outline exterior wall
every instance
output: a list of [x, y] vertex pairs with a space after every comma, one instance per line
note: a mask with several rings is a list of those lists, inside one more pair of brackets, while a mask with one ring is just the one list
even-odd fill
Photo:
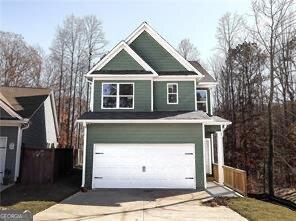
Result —
[[[195, 102], [194, 85], [194, 81], [154, 81], [154, 110], [157, 111], [194, 111], [195, 109]], [[177, 104], [167, 104], [167, 83], [178, 83], [178, 97], [179, 103]]]
[[86, 162], [85, 169], [85, 183], [86, 187], [91, 187], [92, 180], [93, 160], [93, 147], [95, 143], [195, 143], [196, 169], [196, 174], [197, 188], [204, 188], [204, 176], [203, 153], [203, 147], [202, 124], [91, 124], [87, 126]]
[[165, 49], [157, 42], [146, 32], [145, 31], [135, 39], [130, 45], [133, 50], [141, 57], [156, 71], [186, 71], [185, 67], [178, 62], [174, 57], [169, 54], [166, 49]]
[[47, 146], [46, 134], [45, 119], [45, 115], [44, 104], [43, 106], [38, 109], [38, 110], [30, 120], [30, 124], [29, 128], [24, 130], [23, 133], [23, 139], [22, 144], [23, 142], [23, 147], [38, 148], [46, 148]]
[[[14, 126], [1, 126], [0, 129], [0, 136], [7, 137], [7, 144], [6, 155], [5, 168], [10, 170], [11, 172], [10, 179], [11, 177], [11, 182], [13, 181], [15, 174], [16, 153], [17, 147], [17, 141], [18, 131], [18, 127]], [[10, 144], [14, 144], [14, 145], [13, 149], [10, 149], [9, 146]]]
[[142, 66], [135, 61], [125, 50], [122, 50], [111, 60], [101, 69], [104, 70], [144, 70]]
[[45, 118], [46, 142], [51, 145], [53, 144], [55, 148], [56, 147], [58, 143], [57, 140], [57, 134], [55, 126], [55, 122], [52, 105], [51, 100], [51, 96], [47, 96], [49, 97], [45, 100], [44, 105], [45, 109], [44, 110]]
[[[113, 112], [118, 111], [120, 112], [125, 111], [134, 111], [141, 112], [151, 111], [151, 81], [149, 80], [141, 80], [121, 81], [123, 80], [116, 81], [112, 81], [108, 80], [104, 81], [95, 80], [93, 100], [93, 104], [94, 106], [93, 111], [102, 111], [106, 112], [109, 111]], [[102, 83], [107, 83], [110, 82], [118, 82], [116, 83], [125, 82], [129, 82], [134, 83], [134, 89], [135, 93], [134, 98], [134, 109], [101, 109], [101, 99], [102, 87]]]

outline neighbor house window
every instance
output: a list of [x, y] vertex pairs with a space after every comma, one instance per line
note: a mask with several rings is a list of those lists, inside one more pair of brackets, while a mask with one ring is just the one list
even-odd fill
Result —
[[167, 86], [167, 103], [170, 104], [178, 104], [178, 84], [176, 83], [168, 83]]
[[133, 109], [134, 107], [134, 84], [132, 83], [103, 83], [102, 86], [102, 109]]
[[203, 112], [208, 112], [208, 108], [207, 95], [207, 90], [203, 89], [197, 89], [196, 91], [196, 95], [197, 109], [200, 110], [205, 111]]

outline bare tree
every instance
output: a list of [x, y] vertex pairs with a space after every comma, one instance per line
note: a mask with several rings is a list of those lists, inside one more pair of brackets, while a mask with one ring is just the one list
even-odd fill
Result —
[[199, 53], [196, 47], [191, 43], [189, 38], [182, 39], [178, 46], [178, 52], [187, 60], [199, 60]]
[[252, 2], [252, 8], [255, 20], [256, 31], [253, 32], [258, 41], [268, 54], [268, 58], [269, 80], [270, 88], [268, 104], [268, 132], [269, 136], [268, 157], [268, 185], [269, 193], [272, 197], [274, 194], [273, 176], [274, 156], [274, 140], [273, 117], [273, 108], [275, 81], [275, 74], [277, 67], [275, 66], [275, 62], [276, 54], [278, 53], [277, 48], [277, 41], [282, 34], [285, 29], [291, 26], [290, 21], [288, 18], [289, 12], [293, 4], [293, 0], [257, 0]]
[[[90, 70], [92, 66], [92, 64], [95, 58], [100, 56], [103, 52], [103, 48], [106, 46], [107, 42], [105, 39], [105, 36], [103, 30], [102, 24], [95, 16], [91, 15], [83, 18], [84, 26], [84, 32], [86, 43], [86, 50], [88, 66], [88, 70]], [[87, 107], [88, 109], [89, 97], [89, 85], [87, 82], [87, 89], [86, 96], [87, 94], [86, 101]]]
[[42, 64], [42, 59], [40, 55], [38, 50], [31, 46], [26, 43], [21, 35], [16, 34], [8, 32], [4, 32], [0, 31], [0, 79], [1, 85], [8, 86], [29, 86], [33, 84], [40, 86], [40, 80]]

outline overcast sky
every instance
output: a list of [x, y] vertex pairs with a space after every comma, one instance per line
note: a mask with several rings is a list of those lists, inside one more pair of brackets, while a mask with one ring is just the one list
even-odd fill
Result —
[[212, 54], [216, 44], [215, 34], [219, 18], [227, 12], [235, 12], [240, 14], [244, 14], [250, 11], [250, 0], [192, 0], [188, 1], [166, 0], [145, 0], [141, 1], [129, 0], [101, 0], [58, 0], [27, 0], [12, 0], [8, 1], [4, 0], [0, 0], [0, 30], [17, 33], [22, 35], [29, 44], [41, 46], [47, 52], [55, 33], [56, 27], [61, 24], [64, 19], [67, 15], [73, 14], [77, 16], [90, 15], [96, 15], [103, 23], [104, 31], [108, 42], [107, 49], [110, 49], [121, 40], [126, 38], [134, 29], [144, 21], [146, 21], [173, 46], [177, 47], [178, 43], [184, 38], [189, 38], [193, 42], [200, 52], [201, 58], [205, 63]]

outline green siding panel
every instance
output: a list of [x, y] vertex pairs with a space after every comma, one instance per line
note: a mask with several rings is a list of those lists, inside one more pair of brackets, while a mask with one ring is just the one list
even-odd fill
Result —
[[[109, 81], [111, 80], [106, 81], [100, 81], [96, 80], [95, 82], [94, 93], [94, 100], [93, 98], [94, 106], [94, 111], [105, 111], [103, 112], [112, 111], [110, 112], [119, 111], [133, 111], [137, 112], [142, 111], [142, 112], [151, 111], [151, 81], [149, 80], [144, 80], [124, 81], [123, 80], [117, 81]], [[118, 109], [120, 110], [112, 109], [114, 110], [106, 109], [101, 110], [101, 97], [102, 83], [106, 83], [111, 82], [118, 82], [116, 83], [125, 82], [129, 82], [134, 83], [135, 90], [134, 101], [134, 109]]]
[[[9, 169], [11, 171], [10, 178], [10, 182], [12, 182], [15, 174], [15, 170], [16, 156], [17, 143], [18, 127], [5, 126], [1, 126], [0, 129], [0, 136], [3, 137], [7, 137], [7, 145], [6, 154], [5, 169]], [[14, 149], [11, 149], [7, 147], [11, 144], [14, 144]]]
[[197, 188], [204, 188], [203, 142], [202, 133], [202, 124], [91, 124], [87, 126], [86, 163], [85, 180], [85, 186], [91, 188], [93, 164], [93, 145], [96, 143], [195, 143], [196, 167], [196, 182]]
[[156, 71], [186, 71], [186, 68], [179, 62], [165, 49], [157, 42], [146, 32], [145, 31], [137, 37], [130, 45], [133, 50], [141, 57]]
[[[194, 82], [192, 81], [178, 81], [180, 82], [172, 81], [155, 81], [154, 84], [154, 110], [157, 111], [194, 111], [195, 109], [195, 101], [194, 86]], [[178, 89], [179, 103], [177, 104], [167, 104], [167, 83], [178, 83]]]
[[124, 50], [122, 50], [101, 69], [102, 70], [144, 70], [144, 68], [136, 61]]

